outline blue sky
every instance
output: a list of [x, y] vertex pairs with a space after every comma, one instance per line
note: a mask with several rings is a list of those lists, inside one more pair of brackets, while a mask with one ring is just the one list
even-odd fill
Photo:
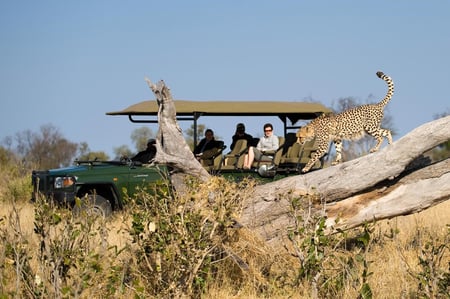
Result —
[[[74, 142], [87, 142], [92, 150], [112, 153], [112, 149], [123, 144], [131, 146], [130, 133], [142, 125], [130, 123], [126, 117], [106, 116], [106, 112], [120, 110], [140, 101], [154, 98], [143, 78], [148, 77], [154, 82], [164, 79], [175, 98], [193, 100], [264, 100], [297, 101], [312, 99], [331, 107], [341, 97], [354, 97], [361, 101], [378, 101], [386, 93], [386, 84], [375, 76], [376, 71], [381, 70], [392, 77], [396, 85], [395, 94], [388, 107], [398, 134], [394, 140], [433, 118], [434, 114], [450, 110], [449, 86], [450, 82], [450, 1], [385, 0], [375, 1], [151, 1], [48, 1], [10, 1], [0, 0], [0, 139], [28, 129], [37, 132], [42, 124], [53, 124], [68, 139]], [[201, 118], [199, 122], [211, 127], [229, 146], [236, 122], [245, 121], [249, 133], [260, 137], [265, 119]], [[275, 132], [280, 124], [274, 118]], [[156, 134], [157, 125], [149, 125]], [[184, 122], [181, 127], [186, 128], [191, 124]]]

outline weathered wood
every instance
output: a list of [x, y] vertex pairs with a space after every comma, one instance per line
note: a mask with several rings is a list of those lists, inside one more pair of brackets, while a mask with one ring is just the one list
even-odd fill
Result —
[[176, 108], [169, 89], [162, 80], [154, 85], [150, 80], [146, 78], [146, 82], [154, 94], [159, 105], [158, 118], [159, 128], [157, 134], [157, 140], [156, 145], [157, 149], [157, 153], [155, 157], [155, 163], [170, 165], [174, 170], [171, 176], [172, 182], [176, 189], [180, 191], [184, 189], [184, 182], [187, 175], [193, 175], [205, 181], [209, 178], [209, 174], [195, 158], [191, 150], [185, 141], [181, 129], [176, 120]]
[[[422, 169], [398, 177], [395, 181], [387, 180], [377, 185], [377, 187], [337, 202], [327, 203], [323, 207], [319, 201], [315, 203], [316, 211], [327, 217], [326, 223], [331, 232], [337, 229], [348, 229], [356, 227], [368, 222], [392, 218], [398, 216], [416, 213], [450, 199], [450, 158], [428, 166]], [[289, 198], [296, 195], [286, 193], [277, 200], [265, 201], [258, 198], [254, 198], [246, 204], [240, 223], [246, 226], [257, 233], [269, 243], [278, 244], [286, 235], [288, 228], [294, 227]]]
[[327, 220], [327, 225], [335, 228], [346, 229], [352, 228], [358, 226], [362, 223], [391, 218], [398, 216], [419, 212], [446, 200], [450, 199], [450, 159], [445, 160], [417, 171], [403, 178], [393, 185], [389, 187], [379, 189], [366, 193], [350, 197], [343, 201], [340, 201], [326, 208]]

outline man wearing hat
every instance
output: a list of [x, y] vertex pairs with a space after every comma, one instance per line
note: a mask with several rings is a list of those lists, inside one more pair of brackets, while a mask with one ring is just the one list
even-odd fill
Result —
[[137, 161], [146, 164], [153, 160], [156, 154], [156, 146], [155, 148], [156, 140], [152, 138], [148, 140], [147, 144], [147, 148], [143, 151], [142, 151], [137, 154], [132, 158], [130, 159], [133, 161]]
[[232, 137], [232, 144], [230, 145], [230, 149], [233, 150], [237, 140], [243, 139], [247, 140], [247, 143], [249, 147], [253, 142], [253, 136], [245, 132], [245, 125], [242, 123], [238, 123], [236, 127], [236, 131], [234, 135]]

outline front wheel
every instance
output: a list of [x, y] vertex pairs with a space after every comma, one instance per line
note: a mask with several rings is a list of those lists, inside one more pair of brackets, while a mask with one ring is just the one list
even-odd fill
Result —
[[89, 194], [83, 198], [79, 201], [77, 200], [73, 208], [73, 212], [75, 215], [79, 215], [84, 212], [90, 215], [97, 215], [105, 218], [109, 217], [112, 213], [112, 207], [110, 202], [102, 196], [93, 194]]

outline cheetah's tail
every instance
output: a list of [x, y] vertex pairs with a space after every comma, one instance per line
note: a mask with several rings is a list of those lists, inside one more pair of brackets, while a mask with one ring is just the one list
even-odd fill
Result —
[[388, 76], [383, 73], [384, 72], [379, 71], [375, 74], [377, 74], [377, 76], [386, 82], [388, 86], [388, 90], [386, 94], [386, 95], [382, 101], [380, 101], [378, 105], [385, 106], [386, 106], [392, 97], [394, 92], [394, 84], [392, 79]]

